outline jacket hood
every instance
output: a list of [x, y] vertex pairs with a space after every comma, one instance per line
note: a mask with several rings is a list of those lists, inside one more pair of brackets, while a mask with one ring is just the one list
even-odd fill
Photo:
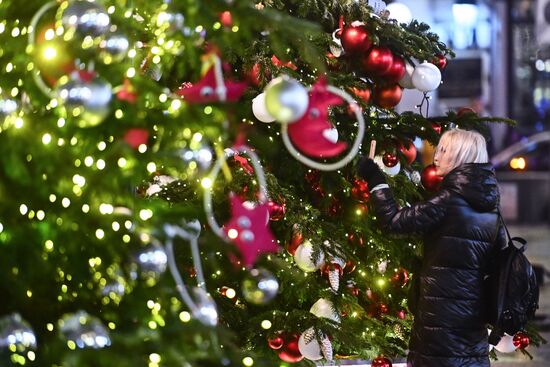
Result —
[[455, 168], [444, 177], [441, 188], [447, 189], [456, 193], [465, 199], [472, 208], [479, 211], [491, 211], [497, 208], [499, 203], [499, 194], [497, 182], [494, 170], [490, 163], [467, 163]]

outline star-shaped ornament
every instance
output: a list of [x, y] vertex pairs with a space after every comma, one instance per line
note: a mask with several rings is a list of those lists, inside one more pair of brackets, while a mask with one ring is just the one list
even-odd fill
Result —
[[338, 133], [332, 124], [328, 119], [329, 109], [331, 106], [343, 104], [343, 98], [328, 91], [326, 81], [323, 77], [313, 85], [309, 95], [309, 103], [307, 111], [301, 119], [288, 125], [288, 132], [293, 144], [303, 153], [311, 157], [322, 158], [327, 158], [336, 156], [341, 153], [347, 148], [347, 144], [343, 142], [338, 142]]
[[201, 103], [224, 102], [234, 102], [240, 99], [247, 86], [247, 83], [224, 80], [223, 85], [218, 85], [216, 81], [214, 67], [213, 65], [207, 72], [201, 80], [193, 85], [188, 85], [191, 83], [183, 83], [176, 92], [176, 93], [186, 101], [190, 103]]
[[224, 227], [224, 230], [227, 235], [237, 246], [241, 253], [244, 265], [248, 267], [253, 266], [258, 256], [267, 252], [277, 252], [279, 248], [276, 242], [275, 238], [271, 232], [266, 220], [269, 215], [268, 203], [259, 203], [253, 207], [246, 205], [237, 195], [231, 194], [231, 218]]

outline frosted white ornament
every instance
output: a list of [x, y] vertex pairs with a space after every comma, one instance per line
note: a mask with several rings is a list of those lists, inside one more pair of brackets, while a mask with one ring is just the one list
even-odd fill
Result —
[[380, 274], [384, 274], [386, 272], [388, 263], [387, 260], [382, 260], [384, 261], [380, 261], [377, 266], [377, 270]]
[[316, 316], [329, 319], [338, 323], [340, 323], [340, 318], [335, 309], [333, 303], [329, 300], [324, 298], [320, 298], [317, 302], [314, 303], [310, 309], [310, 312]]
[[438, 88], [440, 84], [441, 80], [441, 73], [439, 69], [433, 64], [426, 62], [417, 65], [412, 75], [412, 82], [415, 88], [423, 92], [427, 92], [432, 91]]
[[395, 166], [391, 167], [386, 166], [383, 162], [383, 157], [380, 155], [376, 155], [373, 161], [378, 165], [383, 172], [390, 176], [394, 176], [398, 174], [400, 172], [400, 168], [401, 168], [400, 162], [398, 162]]
[[266, 123], [270, 123], [276, 120], [267, 110], [265, 102], [265, 93], [261, 93], [252, 100], [252, 111], [255, 117], [260, 121]]
[[306, 272], [313, 272], [319, 269], [324, 263], [324, 255], [321, 251], [319, 261], [314, 261], [312, 258], [313, 250], [313, 246], [309, 240], [306, 240], [299, 246], [297, 248], [294, 255], [294, 259], [297, 266], [301, 269]]
[[513, 343], [513, 336], [511, 336], [507, 334], [505, 334], [494, 348], [498, 351], [504, 353], [510, 353], [515, 351], [516, 347]]
[[415, 69], [413, 65], [406, 61], [405, 62], [405, 72], [402, 77], [399, 81], [398, 84], [402, 87], [408, 89], [414, 89], [415, 87], [413, 84], [412, 79], [412, 75]]

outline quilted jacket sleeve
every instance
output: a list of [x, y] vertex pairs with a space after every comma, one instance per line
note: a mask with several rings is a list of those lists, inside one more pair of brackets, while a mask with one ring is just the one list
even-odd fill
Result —
[[419, 202], [409, 207], [399, 208], [390, 189], [387, 188], [373, 191], [370, 196], [370, 200], [374, 206], [378, 221], [385, 229], [398, 234], [402, 234], [417, 233], [421, 234], [429, 231], [440, 224], [446, 212], [446, 207], [444, 202], [448, 195], [447, 190], [442, 190], [436, 195], [427, 201]]

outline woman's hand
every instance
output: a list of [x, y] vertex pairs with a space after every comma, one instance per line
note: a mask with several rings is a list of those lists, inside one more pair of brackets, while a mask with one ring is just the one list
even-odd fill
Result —
[[364, 156], [361, 156], [356, 166], [357, 175], [361, 178], [367, 181], [369, 188], [371, 189], [380, 184], [386, 183], [385, 177], [377, 164], [371, 159]]

